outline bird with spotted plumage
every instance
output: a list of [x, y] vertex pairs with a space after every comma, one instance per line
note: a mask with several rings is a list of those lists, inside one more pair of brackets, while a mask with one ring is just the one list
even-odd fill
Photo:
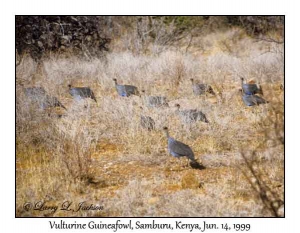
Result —
[[117, 79], [113, 79], [118, 95], [124, 97], [128, 97], [132, 95], [136, 95], [140, 96], [140, 94], [137, 87], [132, 85], [122, 85], [118, 84]]
[[242, 97], [243, 101], [246, 106], [252, 106], [264, 104], [268, 103], [268, 101], [267, 101], [261, 97], [256, 95], [249, 95], [243, 94]]
[[140, 118], [140, 120], [141, 126], [149, 131], [150, 131], [154, 130], [155, 126], [155, 122], [151, 117], [147, 116], [145, 116], [141, 115]]
[[245, 83], [244, 79], [245, 78], [241, 77], [241, 82], [242, 90], [245, 95], [250, 95], [259, 94], [263, 95], [262, 87], [261, 86], [254, 83]]
[[27, 97], [40, 97], [46, 95], [46, 92], [44, 88], [42, 87], [28, 87], [24, 89], [25, 93]]
[[[140, 114], [140, 123], [142, 127], [143, 128], [149, 130], [147, 131], [151, 131], [155, 129], [155, 121], [149, 116], [145, 116], [147, 115]], [[143, 111], [143, 107], [140, 106], [140, 110]]]
[[28, 88], [24, 88], [25, 95], [32, 101], [33, 101], [39, 104], [40, 108], [46, 110], [44, 109], [55, 107], [60, 107], [65, 109], [66, 110], [67, 110], [65, 106], [54, 96], [50, 96], [43, 87], [26, 87]]
[[209, 84], [200, 83], [196, 83], [193, 78], [189, 80], [192, 82], [193, 93], [196, 95], [202, 95], [206, 93], [211, 93], [209, 94], [215, 95], [215, 93], [212, 88]]
[[166, 97], [162, 96], [151, 96], [145, 95], [145, 90], [140, 91], [144, 94], [145, 102], [148, 107], [169, 107], [168, 101]]
[[199, 111], [195, 109], [184, 110], [180, 110], [181, 105], [177, 104], [175, 105], [177, 109], [176, 112], [181, 118], [184, 123], [193, 123], [199, 121], [201, 121], [205, 123], [209, 123], [209, 121], [207, 119], [205, 114], [201, 111]]
[[74, 99], [78, 101], [84, 99], [89, 98], [93, 100], [97, 103], [97, 101], [95, 97], [94, 93], [91, 89], [90, 87], [74, 87], [70, 84], [68, 85], [69, 89], [69, 93]]
[[181, 142], [174, 139], [175, 138], [170, 137], [169, 132], [167, 127], [163, 127], [163, 129], [168, 140], [168, 151], [173, 157], [178, 158], [183, 157], [187, 157], [190, 162], [191, 167], [193, 168], [202, 169], [205, 167], [196, 161], [194, 153], [191, 148], [187, 145]]

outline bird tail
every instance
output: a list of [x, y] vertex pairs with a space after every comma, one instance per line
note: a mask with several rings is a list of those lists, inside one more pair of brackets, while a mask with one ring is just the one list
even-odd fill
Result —
[[209, 123], [208, 119], [205, 117], [204, 116], [204, 121], [205, 123]]
[[139, 96], [140, 98], [141, 96], [141, 95], [139, 91], [137, 89], [135, 92], [135, 95]]
[[60, 107], [61, 107], [66, 110], [68, 109], [62, 104], [62, 103], [58, 101], [58, 102], [57, 106]]
[[210, 89], [208, 92], [213, 95], [217, 95], [216, 94], [213, 90], [214, 89]]
[[202, 170], [206, 168], [205, 166], [201, 164], [197, 161], [194, 159], [190, 161], [190, 165], [193, 169], [197, 169]]
[[263, 89], [262, 89], [261, 85], [257, 85], [259, 86], [259, 94], [264, 95], [263, 93]]
[[90, 98], [93, 100], [97, 103], [96, 97], [95, 97], [94, 93], [91, 93]]
[[66, 109], [64, 110], [68, 110], [67, 109], [61, 102], [57, 101], [58, 102], [53, 105], [59, 107]]

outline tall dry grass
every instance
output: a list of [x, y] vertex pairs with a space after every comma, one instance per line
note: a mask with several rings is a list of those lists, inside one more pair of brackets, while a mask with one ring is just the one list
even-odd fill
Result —
[[[75, 216], [271, 216], [238, 168], [246, 165], [240, 151], [256, 151], [260, 165], [271, 178], [268, 184], [283, 198], [283, 137], [283, 93], [279, 86], [283, 83], [284, 67], [282, 52], [264, 52], [270, 44], [265, 42], [254, 43], [249, 39], [237, 41], [226, 41], [233, 49], [236, 42], [241, 51], [238, 56], [233, 52], [225, 49], [223, 40], [222, 50], [212, 51], [207, 55], [168, 50], [157, 55], [135, 55], [130, 52], [110, 52], [104, 60], [95, 59], [88, 62], [75, 57], [63, 57], [54, 54], [38, 65], [27, 56], [17, 68], [17, 103], [16, 107], [17, 149], [17, 216], [71, 216], [68, 212], [59, 211], [54, 214], [32, 210], [28, 212], [23, 209], [23, 203], [44, 200], [48, 203], [57, 204], [69, 199], [75, 203], [85, 200], [91, 203], [102, 203], [105, 210], [98, 212], [77, 212]], [[171, 136], [191, 146], [195, 153], [196, 158], [208, 168], [202, 171], [180, 166], [177, 160], [168, 155], [166, 148], [166, 139], [161, 131], [163, 126], [169, 127]], [[144, 97], [135, 96], [127, 98], [118, 97], [114, 87], [113, 78], [117, 78], [120, 84], [132, 84], [152, 95], [167, 96], [170, 108], [149, 108], [145, 106]], [[249, 81], [253, 79], [264, 87], [264, 97], [271, 103], [251, 108], [243, 105], [239, 91], [241, 74]], [[68, 110], [54, 109], [43, 110], [25, 97], [23, 89], [27, 86], [43, 86], [49, 94], [57, 97]], [[207, 115], [210, 124], [199, 122], [192, 124], [184, 124], [176, 114], [175, 103], [180, 103], [183, 109], [197, 108]], [[98, 104], [88, 99], [78, 103], [72, 99], [68, 92], [68, 83], [77, 86], [90, 86], [95, 93]], [[190, 78], [211, 84], [217, 95], [193, 96]], [[140, 127], [140, 114], [151, 116], [155, 121], [155, 130], [150, 132]]]

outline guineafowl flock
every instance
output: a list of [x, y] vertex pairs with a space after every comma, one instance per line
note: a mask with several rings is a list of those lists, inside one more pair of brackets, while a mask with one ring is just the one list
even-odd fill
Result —
[[[142, 90], [142, 96], [135, 85], [124, 85], [118, 84], [117, 78], [113, 80], [117, 94], [122, 97], [129, 97], [133, 95], [139, 96], [147, 107], [156, 108], [170, 107], [167, 98], [163, 96], [152, 96], [146, 95], [145, 90]], [[189, 160], [191, 168], [203, 169], [204, 167], [196, 161], [194, 154], [191, 148], [187, 145], [170, 137], [167, 126], [162, 129], [165, 133], [168, 141], [167, 146], [169, 153], [176, 158], [185, 157]], [[39, 102], [41, 108], [61, 107], [67, 110], [67, 109], [56, 97], [48, 95], [44, 88], [40, 87], [28, 87], [24, 89], [25, 95], [31, 100]], [[241, 78], [241, 89], [240, 89], [242, 100], [246, 106], [251, 106], [269, 103], [257, 94], [263, 95], [261, 87], [253, 83], [245, 83], [243, 78]], [[198, 121], [209, 123], [205, 113], [197, 109], [181, 110], [179, 104], [175, 104], [176, 109], [175, 113], [179, 116], [184, 124], [192, 124]], [[72, 85], [68, 85], [69, 93], [75, 101], [80, 101], [83, 99], [89, 99], [94, 100], [97, 104], [97, 101], [94, 93], [90, 87], [73, 87]], [[193, 80], [195, 79], [190, 79], [192, 83], [192, 90], [195, 95], [203, 95], [207, 93], [214, 95], [216, 94], [210, 85], [203, 83], [198, 83]], [[149, 131], [155, 130], [155, 121], [149, 116], [144, 115], [143, 111], [143, 107], [140, 106], [141, 113], [140, 116], [140, 123], [141, 127]]]

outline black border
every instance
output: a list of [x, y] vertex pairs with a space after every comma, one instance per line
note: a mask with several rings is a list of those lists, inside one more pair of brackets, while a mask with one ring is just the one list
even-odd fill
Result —
[[[118, 217], [97, 217], [93, 216], [85, 217], [72, 216], [68, 217], [32, 217], [34, 216], [27, 217], [23, 217], [17, 216], [17, 212], [16, 199], [17, 191], [16, 180], [17, 176], [16, 169], [16, 139], [17, 135], [16, 128], [16, 103], [17, 99], [16, 88], [16, 65], [15, 66], [15, 218], [25, 218], [50, 219], [54, 218], [54, 219], [77, 218], [89, 219], [90, 218], [95, 218], [106, 219], [104, 218], [129, 219], [142, 218], [155, 219], [168, 218], [179, 219], [184, 218], [182, 219], [190, 218], [188, 219], [216, 218], [229, 219], [233, 218], [242, 219], [261, 219], [259, 218], [266, 219], [272, 219], [277, 217]], [[118, 16], [283, 16], [284, 18], [284, 91], [284, 138], [285, 136], [285, 118], [286, 120], [285, 111], [285, 99], [286, 101], [285, 94], [285, 67], [286, 63], [285, 56], [286, 47], [285, 40], [286, 30], [285, 32], [286, 27], [285, 22], [285, 15], [157, 15], [152, 15], [59, 15], [62, 16]], [[284, 142], [284, 216], [278, 218], [282, 219], [286, 219], [286, 200], [285, 196], [286, 186], [285, 180], [286, 182], [286, 164], [285, 151], [286, 153], [285, 140]], [[15, 15], [15, 31], [16, 29], [16, 17], [21, 16], [58, 16], [56, 15]], [[14, 64], [16, 64], [16, 31], [15, 32], [15, 49], [14, 53], [15, 55], [15, 59]]]

